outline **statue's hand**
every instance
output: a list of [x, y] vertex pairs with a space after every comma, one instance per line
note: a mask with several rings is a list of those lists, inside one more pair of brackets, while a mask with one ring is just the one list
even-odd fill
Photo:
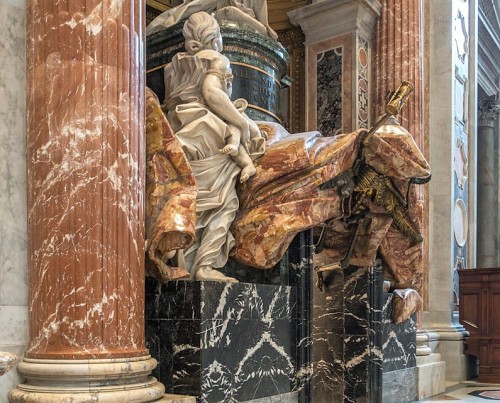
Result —
[[258, 138], [262, 137], [262, 134], [258, 126], [254, 121], [250, 121], [249, 126], [249, 139]]
[[234, 144], [227, 144], [225, 147], [220, 150], [221, 153], [225, 155], [225, 154], [229, 154], [231, 156], [237, 156], [238, 154], [238, 146]]

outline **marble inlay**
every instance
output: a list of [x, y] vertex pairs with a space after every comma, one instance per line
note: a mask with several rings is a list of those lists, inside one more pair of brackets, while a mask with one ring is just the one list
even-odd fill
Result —
[[421, 402], [446, 403], [453, 401], [457, 402], [461, 401], [470, 403], [474, 402], [479, 403], [485, 403], [500, 400], [500, 391], [498, 386], [488, 386], [490, 387], [479, 386], [472, 384], [469, 385], [465, 384], [460, 384], [450, 388], [444, 393], [421, 401]]
[[324, 136], [330, 136], [338, 134], [342, 131], [342, 63], [343, 59], [341, 46], [318, 54], [317, 55], [317, 128]]
[[369, 76], [368, 72], [369, 50], [368, 40], [358, 35], [357, 41], [358, 43], [357, 66], [358, 73], [357, 82], [357, 92], [358, 128], [367, 128], [369, 121]]

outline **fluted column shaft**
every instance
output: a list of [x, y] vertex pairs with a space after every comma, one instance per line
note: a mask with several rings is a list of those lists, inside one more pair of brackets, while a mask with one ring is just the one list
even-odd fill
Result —
[[11, 392], [11, 401], [124, 401], [151, 401], [159, 398], [165, 389], [155, 379], [146, 377], [157, 364], [148, 354], [144, 340], [144, 236], [143, 197], [145, 188], [144, 85], [144, 2], [131, 0], [66, 0], [52, 1], [32, 0], [27, 7], [27, 128], [29, 280], [30, 342], [25, 358], [18, 368], [28, 381]]
[[422, 34], [420, 0], [382, 0], [382, 12], [377, 24], [375, 44], [374, 87], [374, 99], [375, 115], [379, 116], [385, 112], [384, 108], [386, 101], [387, 93], [396, 89], [403, 80], [410, 81], [414, 86], [414, 92], [403, 109], [399, 121], [412, 135], [421, 150], [425, 149], [423, 126], [423, 93], [422, 46], [421, 42]]
[[132, 0], [98, 1], [67, 0], [54, 2], [32, 1], [28, 7], [28, 61], [27, 161], [28, 167], [28, 214], [30, 289], [30, 345], [26, 357], [41, 358], [101, 358], [145, 355], [143, 320], [144, 237], [142, 196], [144, 192], [144, 86], [143, 77], [142, 12]]
[[[387, 93], [395, 90], [403, 80], [410, 81], [414, 86], [414, 91], [398, 118], [401, 125], [410, 132], [421, 151], [426, 155], [427, 151], [424, 129], [423, 116], [423, 81], [422, 58], [422, 47], [421, 0], [380, 0], [383, 6], [376, 28], [374, 67], [374, 116], [379, 116], [386, 112], [384, 108], [387, 102]], [[414, 186], [410, 195], [410, 212], [424, 236], [424, 242], [421, 249], [420, 258], [415, 261], [415, 277], [413, 286], [421, 293], [423, 292], [425, 255], [427, 225], [424, 216], [426, 208], [425, 203], [425, 186]]]
[[479, 109], [479, 115], [477, 133], [477, 169], [479, 174], [477, 180], [477, 267], [481, 268], [498, 267], [498, 253], [497, 249], [498, 231], [498, 212], [497, 163], [496, 159], [497, 151], [495, 145], [496, 141], [495, 136], [495, 125], [498, 115], [497, 111], [483, 110]]

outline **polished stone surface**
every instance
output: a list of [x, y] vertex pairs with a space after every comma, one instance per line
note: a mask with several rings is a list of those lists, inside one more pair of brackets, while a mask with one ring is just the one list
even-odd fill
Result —
[[[429, 185], [429, 192], [432, 196], [429, 219], [431, 224], [429, 242], [429, 259], [431, 263], [428, 282], [428, 307], [423, 314], [423, 328], [428, 331], [439, 333], [439, 339], [433, 347], [446, 363], [446, 380], [450, 382], [459, 382], [466, 378], [466, 361], [463, 351], [464, 328], [458, 325], [453, 313], [454, 309], [450, 302], [450, 297], [455, 289], [451, 270], [457, 263], [458, 256], [453, 231], [453, 208], [457, 194], [456, 180], [453, 168], [453, 149], [458, 139], [455, 131], [458, 127], [454, 118], [456, 108], [454, 95], [455, 89], [456, 71], [454, 58], [456, 46], [454, 35], [454, 20], [449, 16], [458, 14], [457, 6], [468, 8], [469, 3], [445, 0], [437, 2], [430, 1], [428, 26], [433, 35], [429, 38], [429, 49], [428, 70], [430, 74], [428, 98], [433, 101], [429, 108], [429, 131], [430, 159], [433, 163], [433, 179]], [[476, 188], [476, 175], [470, 177], [468, 187]], [[472, 246], [476, 242], [473, 234], [469, 234], [469, 242]], [[473, 203], [469, 203], [469, 217], [473, 216]], [[470, 99], [474, 98], [474, 86], [470, 85]], [[471, 141], [469, 152], [476, 152], [474, 145]], [[475, 106], [469, 105], [469, 112], [474, 114]], [[469, 119], [469, 133], [475, 131]], [[464, 259], [464, 263], [475, 260], [472, 254], [469, 259]], [[469, 84], [475, 80], [468, 80]]]
[[[22, 357], [28, 342], [28, 301], [26, 207], [26, 170], [25, 87], [26, 83], [25, 74], [25, 0], [8, 0], [0, 2], [0, 52], [2, 56], [0, 61], [0, 206], [0, 283], [0, 350]], [[0, 402], [7, 402], [7, 392], [22, 380], [15, 369], [0, 377]]]
[[0, 239], [0, 305], [22, 306], [27, 304], [26, 211], [26, 167], [25, 163], [26, 147], [25, 124], [25, 30], [24, 1], [9, 1], [0, 3], [0, 31], [2, 55], [0, 59], [0, 110], [0, 181], [0, 225], [2, 232]]
[[342, 86], [343, 74], [343, 67], [342, 47], [328, 50], [317, 55], [317, 113], [317, 130], [321, 132], [324, 136], [331, 136], [342, 132], [342, 100], [343, 90]]
[[[82, 0], [61, 3], [56, 7], [41, 2], [29, 2], [27, 10], [27, 97], [28, 239], [30, 279], [30, 346], [25, 356], [32, 358], [59, 359], [107, 359], [115, 357], [139, 357], [147, 354], [144, 343], [143, 313], [144, 295], [144, 236], [145, 150], [143, 58], [142, 20], [135, 15], [141, 13], [139, 4], [124, 1], [101, 0], [98, 7]], [[120, 52], [103, 52], [108, 46], [119, 48]], [[92, 30], [87, 30], [87, 20], [93, 21]], [[102, 21], [101, 12], [107, 16]]]
[[417, 368], [418, 372], [417, 381], [417, 399], [423, 399], [445, 392], [445, 370], [446, 363], [442, 361], [440, 355], [435, 353], [429, 354], [431, 355], [417, 357]]
[[500, 400], [500, 385], [482, 384], [471, 382], [467, 382], [455, 385], [451, 387], [447, 388], [446, 392], [424, 400], [418, 400], [424, 402], [442, 403], [457, 402], [461, 401], [471, 403], [486, 403]]
[[347, 270], [329, 272], [328, 285], [324, 292], [314, 289], [312, 350], [313, 370], [311, 381], [311, 398], [315, 401], [323, 402], [338, 401], [353, 402], [363, 398], [372, 401], [380, 401], [382, 374], [382, 301], [382, 277], [381, 268], [369, 269], [351, 266]]
[[235, 284], [215, 282], [189, 282], [183, 281], [171, 282], [157, 287], [154, 281], [148, 281], [146, 303], [146, 338], [151, 353], [159, 360], [160, 364], [155, 374], [173, 393], [199, 396], [204, 401], [215, 401], [231, 399], [243, 401], [287, 393], [294, 390], [297, 360], [296, 351], [296, 296], [294, 287], [250, 284], [239, 283]]
[[[245, 98], [250, 104], [247, 114], [253, 119], [280, 122], [280, 101], [279, 92], [282, 84], [289, 86], [289, 79], [286, 75], [288, 59], [288, 53], [280, 43], [268, 37], [255, 32], [249, 31], [238, 23], [225, 21], [220, 23], [223, 40], [223, 54], [229, 58], [233, 75], [232, 99]], [[183, 51], [184, 40], [182, 36], [182, 22], [164, 30], [147, 36], [147, 84], [157, 95], [162, 103], [165, 96], [164, 66], [168, 64], [176, 53]]]
[[401, 370], [415, 367], [416, 363], [416, 314], [414, 314], [407, 320], [399, 324], [395, 324], [392, 319], [393, 315], [393, 300], [394, 294], [390, 293], [384, 293], [383, 298], [384, 302], [383, 311], [383, 334], [382, 338], [383, 342], [382, 348], [383, 358], [383, 370], [384, 374], [393, 371]]
[[390, 372], [384, 372], [383, 376], [382, 401], [385, 403], [411, 403], [415, 401], [417, 397], [417, 369], [413, 367], [411, 368], [402, 369]]

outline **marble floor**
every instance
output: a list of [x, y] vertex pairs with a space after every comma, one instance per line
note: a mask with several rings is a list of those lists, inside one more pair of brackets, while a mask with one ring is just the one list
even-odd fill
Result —
[[446, 403], [462, 401], [465, 402], [471, 402], [486, 403], [489, 401], [500, 401], [500, 385], [486, 384], [480, 384], [471, 382], [455, 385], [447, 389], [445, 393], [420, 401], [418, 402], [430, 402], [437, 403], [441, 402]]

